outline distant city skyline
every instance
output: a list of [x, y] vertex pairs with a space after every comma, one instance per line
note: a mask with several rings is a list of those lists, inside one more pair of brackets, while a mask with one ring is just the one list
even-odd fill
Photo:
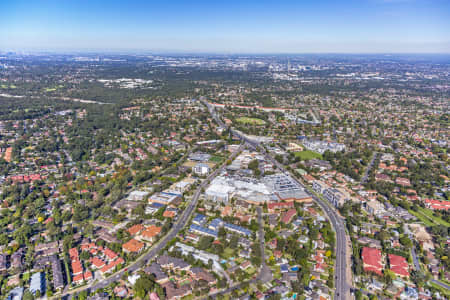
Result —
[[311, 1], [229, 1], [223, 2], [201, 1], [172, 1], [168, 3], [148, 1], [85, 1], [63, 1], [59, 0], [37, 1], [14, 0], [0, 2], [0, 50], [103, 51], [135, 51], [217, 53], [450, 53], [450, 1], [440, 0], [407, 0]]

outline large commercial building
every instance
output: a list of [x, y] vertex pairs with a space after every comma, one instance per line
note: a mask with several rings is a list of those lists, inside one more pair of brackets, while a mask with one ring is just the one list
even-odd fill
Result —
[[311, 197], [298, 182], [293, 179], [292, 177], [282, 173], [278, 173], [264, 177], [264, 182], [273, 193], [278, 197], [278, 201], [285, 201], [290, 202], [294, 201], [299, 202], [308, 202], [313, 201]]
[[165, 192], [161, 192], [159, 193], [155, 193], [154, 195], [150, 196], [148, 201], [151, 203], [159, 203], [165, 205], [167, 205], [177, 200], [181, 199], [182, 194]]
[[298, 183], [291, 177], [281, 173], [266, 176], [261, 180], [249, 177], [235, 176], [219, 176], [215, 178], [205, 192], [206, 198], [211, 201], [220, 202], [227, 204], [232, 197], [254, 204], [261, 204], [265, 202], [296, 201], [312, 201], [312, 199]]

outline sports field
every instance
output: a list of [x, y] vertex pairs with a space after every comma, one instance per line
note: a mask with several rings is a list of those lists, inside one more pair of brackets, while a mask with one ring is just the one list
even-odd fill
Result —
[[313, 151], [307, 150], [303, 150], [305, 151], [296, 152], [294, 153], [296, 157], [300, 157], [301, 160], [306, 160], [315, 159], [322, 159], [322, 155], [319, 153]]
[[257, 118], [241, 117], [236, 120], [236, 121], [240, 123], [246, 124], [257, 125], [264, 125], [266, 122], [263, 120]]

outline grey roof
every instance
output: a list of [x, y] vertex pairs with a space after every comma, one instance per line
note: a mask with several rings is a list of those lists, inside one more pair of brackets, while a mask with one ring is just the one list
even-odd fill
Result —
[[52, 268], [53, 278], [53, 285], [55, 289], [58, 289], [64, 287], [64, 284], [62, 270], [60, 261], [57, 257], [56, 255], [55, 255], [51, 257]]
[[172, 268], [178, 268], [183, 269], [190, 266], [188, 263], [187, 263], [182, 259], [177, 258], [166, 255], [163, 255], [157, 258], [157, 263], [163, 267], [168, 266], [169, 266]]
[[161, 267], [158, 263], [154, 263], [143, 270], [148, 274], [152, 274], [154, 275], [156, 280], [162, 280], [168, 278], [167, 274], [166, 273], [162, 271]]
[[215, 237], [219, 236], [218, 235], [218, 232], [214, 230], [208, 229], [210, 228], [205, 228], [205, 227], [194, 224], [193, 223], [190, 227], [190, 231], [193, 232], [198, 232]]
[[2, 271], [6, 270], [6, 255], [4, 254], [0, 254], [0, 271]]

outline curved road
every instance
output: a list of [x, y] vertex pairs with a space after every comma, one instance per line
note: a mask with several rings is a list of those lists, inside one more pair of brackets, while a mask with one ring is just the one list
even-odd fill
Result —
[[249, 281], [237, 283], [225, 289], [212, 293], [206, 296], [201, 299], [215, 298], [219, 295], [229, 294], [233, 291], [241, 288], [245, 284], [250, 284], [260, 282], [265, 283], [269, 282], [273, 279], [271, 270], [267, 265], [265, 259], [265, 251], [264, 253], [265, 245], [265, 240], [263, 224], [262, 215], [262, 209], [259, 205], [257, 208], [259, 229], [258, 230], [258, 237], [260, 245], [261, 253], [261, 257], [262, 265], [258, 272], [258, 275], [250, 280]]
[[[112, 283], [120, 279], [125, 272], [133, 272], [141, 268], [156, 256], [178, 233], [188, 222], [197, 205], [199, 197], [202, 191], [202, 189], [206, 187], [210, 180], [217, 176], [226, 166], [226, 159], [219, 169], [217, 169], [213, 172], [198, 186], [194, 195], [188, 206], [184, 211], [181, 216], [167, 234], [158, 242], [150, 248], [150, 250], [128, 266], [120, 270], [108, 277], [98, 282], [69, 291], [62, 294], [57, 294], [49, 299], [65, 298], [85, 290], [89, 293], [108, 286]], [[242, 144], [238, 150], [231, 155], [228, 159], [232, 159], [243, 149], [244, 145]]]
[[[336, 233], [336, 250], [335, 254], [336, 258], [335, 271], [335, 289], [334, 300], [341, 300], [350, 299], [350, 287], [347, 281], [347, 268], [351, 268], [347, 263], [347, 240], [345, 228], [342, 218], [338, 214], [330, 205], [305, 189], [305, 190], [324, 211], [331, 223]], [[235, 130], [230, 128], [231, 133], [242, 140], [253, 148], [258, 150], [265, 155], [266, 159], [270, 160], [275, 166], [286, 174], [290, 175], [300, 186], [304, 187], [302, 183], [297, 180], [285, 167], [271, 156], [259, 142], [255, 141]], [[209, 105], [208, 101], [202, 101], [207, 107], [210, 113], [215, 120], [221, 127], [226, 128], [227, 127], [218, 116], [213, 106]]]
[[[414, 244], [411, 248], [411, 252], [413, 260], [414, 267], [417, 271], [422, 273], [422, 271], [419, 260], [415, 251]], [[431, 278], [430, 281], [448, 290], [450, 290], [450, 286], [447, 284], [438, 280]], [[414, 238], [411, 236], [410, 234], [410, 238]]]

